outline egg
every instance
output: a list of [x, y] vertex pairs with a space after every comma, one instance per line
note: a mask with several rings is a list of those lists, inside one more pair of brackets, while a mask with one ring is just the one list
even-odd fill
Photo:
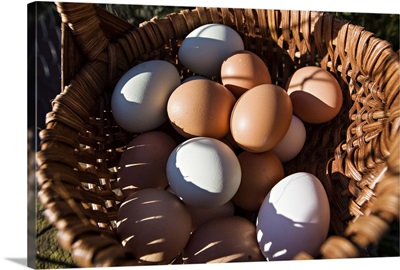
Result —
[[254, 224], [245, 218], [238, 216], [232, 216], [217, 218], [203, 224], [194, 231], [183, 253], [183, 260], [184, 264], [215, 263], [244, 262], [265, 261], [256, 241], [256, 228]]
[[169, 96], [181, 83], [179, 71], [171, 63], [161, 60], [151, 60], [140, 63], [128, 70], [120, 79], [117, 83], [113, 91], [111, 99], [111, 107], [113, 116], [120, 127], [130, 132], [138, 133], [152, 130], [158, 127], [168, 119], [166, 109]]
[[184, 203], [195, 207], [208, 208], [219, 206], [228, 202], [235, 194], [240, 184], [241, 176], [241, 169], [237, 157], [230, 147], [216, 139], [208, 137], [196, 137], [187, 140], [176, 147], [168, 158], [167, 165], [167, 178], [171, 189]]
[[238, 98], [247, 90], [259, 85], [264, 84], [268, 84], [272, 83], [271, 77], [268, 69], [266, 65], [260, 57], [254, 53], [246, 50], [236, 52], [230, 56], [222, 63], [221, 70], [221, 81], [223, 85], [227, 88]]
[[292, 159], [298, 155], [302, 149], [305, 143], [306, 137], [306, 129], [303, 122], [296, 116], [292, 114], [292, 120], [288, 130], [282, 140], [270, 150], [277, 155], [281, 162], [286, 162]]
[[315, 176], [306, 172], [298, 172], [285, 177], [273, 187], [264, 200], [258, 213], [256, 222], [257, 232], [257, 240], [260, 248], [265, 257], [268, 261], [281, 260], [289, 260], [293, 258], [300, 252], [304, 251], [314, 257], [318, 256], [320, 247], [327, 237], [330, 223], [330, 211], [328, 198], [324, 188], [319, 179]]
[[230, 123], [231, 133], [234, 139], [240, 147], [249, 152], [263, 152], [272, 149], [285, 135], [290, 125], [292, 116], [292, 106], [291, 101], [286, 91], [282, 88], [273, 84], [262, 84], [246, 91], [237, 101], [232, 111]]
[[239, 188], [232, 200], [235, 204], [243, 209], [250, 211], [258, 211], [264, 199], [274, 185], [284, 178], [284, 170], [281, 162], [277, 156], [273, 152], [269, 151], [258, 153], [253, 153], [245, 151], [238, 155], [238, 159], [241, 167], [242, 176]]
[[124, 195], [127, 196], [140, 189], [147, 188], [159, 188], [164, 189], [168, 186], [168, 182], [166, 174], [166, 165], [168, 157], [176, 146], [175, 141], [166, 133], [158, 131], [151, 131], [140, 134], [132, 139], [127, 146], [120, 159], [117, 174], [117, 182], [119, 187]]
[[219, 76], [222, 63], [226, 58], [236, 51], [244, 49], [244, 44], [240, 35], [232, 28], [223, 24], [212, 23], [203, 25], [195, 29], [184, 38], [178, 51], [178, 58], [183, 66], [198, 74], [208, 76]]
[[[198, 227], [202, 224], [219, 217], [233, 216], [235, 213], [235, 206], [231, 200], [226, 203], [215, 207], [205, 208], [192, 206], [187, 204], [184, 204], [190, 214], [192, 223], [192, 232]], [[172, 189], [169, 186], [166, 190], [172, 194], [176, 195]]]
[[229, 201], [224, 204], [214, 207], [210, 208], [206, 208], [196, 207], [190, 205], [186, 205], [187, 208], [190, 214], [192, 222], [192, 231], [193, 231], [203, 224], [209, 221], [217, 218], [224, 217], [233, 216], [235, 212], [235, 208], [233, 202]]
[[230, 131], [230, 118], [232, 109], [235, 104], [236, 100], [232, 93], [221, 84], [208, 79], [195, 79], [182, 84], [171, 94], [167, 104], [167, 113], [169, 120], [176, 130], [183, 136], [187, 138], [198, 136], [210, 137], [219, 139], [225, 136]]
[[299, 117], [302, 121], [313, 124], [320, 124], [329, 121], [339, 114], [343, 101], [343, 94], [340, 86], [337, 80], [330, 72], [325, 70], [320, 67], [312, 66], [306, 66], [295, 71], [288, 83], [287, 91], [292, 101], [294, 114]]
[[170, 264], [184, 249], [189, 240], [191, 231], [191, 221], [190, 214], [179, 199], [168, 191], [160, 189], [148, 188], [146, 189], [138, 190], [127, 197], [120, 207], [117, 214], [117, 233], [127, 253], [131, 253], [138, 259], [145, 262], [155, 264]]
[[200, 75], [194, 75], [186, 77], [183, 81], [182, 79], [182, 84], [189, 81], [199, 79], [209, 79], [208, 77]]

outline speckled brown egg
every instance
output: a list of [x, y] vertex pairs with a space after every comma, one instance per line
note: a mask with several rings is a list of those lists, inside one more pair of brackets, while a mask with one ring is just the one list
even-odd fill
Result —
[[167, 160], [170, 154], [176, 146], [175, 141], [166, 133], [158, 131], [151, 131], [140, 134], [130, 141], [120, 159], [117, 173], [118, 185], [124, 195], [126, 196], [138, 190], [145, 188], [156, 188], [165, 189], [168, 185], [168, 181], [166, 175], [166, 168]]
[[230, 117], [231, 111], [236, 101], [236, 99], [230, 91], [220, 83], [207, 79], [192, 80], [180, 85], [171, 95], [168, 101], [167, 108], [168, 116], [171, 123], [178, 132], [183, 136], [189, 138], [197, 136], [208, 137], [219, 139], [225, 136], [229, 131]]
[[191, 231], [191, 218], [189, 213], [181, 201], [176, 196], [165, 190], [149, 188], [137, 191], [128, 196], [121, 205], [117, 214], [117, 232], [123, 245], [127, 252], [132, 254], [138, 259], [142, 261], [154, 264], [170, 264], [184, 249], [189, 240]]
[[257, 242], [256, 233], [256, 228], [254, 224], [245, 218], [238, 216], [228, 216], [214, 219], [199, 226], [193, 233], [183, 253], [183, 261], [185, 264], [206, 263], [250, 262], [257, 261], [266, 261], [261, 252]]
[[284, 178], [284, 171], [283, 166], [277, 155], [270, 151], [259, 153], [253, 153], [245, 151], [238, 155], [238, 159], [242, 170], [242, 179], [238, 190], [232, 200], [235, 204], [243, 209], [250, 211], [258, 211], [268, 193], [274, 185]]
[[231, 133], [234, 139], [240, 147], [249, 152], [263, 152], [272, 149], [285, 135], [290, 125], [292, 117], [292, 106], [291, 101], [286, 91], [282, 88], [273, 84], [262, 84], [246, 91], [237, 101], [231, 115]]
[[302, 121], [313, 124], [320, 124], [328, 121], [334, 118], [340, 111], [343, 101], [343, 96], [341, 88], [335, 77], [329, 72], [320, 67], [312, 66], [309, 66], [298, 69], [293, 75], [288, 83], [287, 91], [292, 101], [294, 114], [299, 117]]
[[247, 50], [243, 50], [235, 53], [226, 59], [223, 63], [221, 67], [221, 80], [222, 84], [226, 87], [238, 98], [246, 91], [258, 85], [271, 83], [271, 77], [268, 69], [266, 65], [259, 56], [252, 52]]

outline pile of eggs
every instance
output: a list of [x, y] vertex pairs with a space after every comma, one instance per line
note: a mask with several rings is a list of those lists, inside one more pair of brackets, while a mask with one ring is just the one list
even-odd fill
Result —
[[[242, 38], [233, 29], [221, 24], [207, 24], [196, 29], [183, 40], [178, 55], [180, 63], [196, 74], [182, 81], [177, 68], [168, 62], [161, 60], [150, 60], [137, 65], [123, 75], [114, 89], [111, 105], [114, 118], [121, 128], [137, 134], [127, 146], [120, 160], [118, 171], [118, 184], [126, 200], [121, 203], [117, 217], [117, 232], [126, 251], [145, 263], [169, 264], [179, 257], [186, 263], [235, 262], [283, 260], [291, 259], [303, 250], [316, 257], [321, 246], [328, 234], [330, 219], [329, 202], [323, 186], [317, 177], [307, 172], [299, 172], [285, 176], [283, 163], [295, 157], [303, 148], [306, 138], [305, 123], [318, 124], [329, 121], [338, 114], [342, 104], [342, 92], [336, 79], [327, 71], [315, 66], [308, 66], [297, 70], [290, 79], [285, 89], [272, 83], [267, 66], [257, 55], [244, 49]], [[157, 128], [168, 122], [183, 140], [178, 142], [172, 135]], [[251, 220], [238, 214], [237, 209], [256, 214], [256, 220]]]

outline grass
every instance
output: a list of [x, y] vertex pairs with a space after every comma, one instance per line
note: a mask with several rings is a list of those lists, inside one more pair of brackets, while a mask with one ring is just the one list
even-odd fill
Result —
[[74, 263], [70, 253], [66, 250], [61, 247], [57, 240], [56, 231], [53, 227], [43, 216], [43, 206], [38, 202], [37, 213], [37, 222], [36, 226], [37, 236], [36, 242], [37, 246], [36, 261], [36, 269], [43, 269], [70, 268], [75, 268], [76, 266]]

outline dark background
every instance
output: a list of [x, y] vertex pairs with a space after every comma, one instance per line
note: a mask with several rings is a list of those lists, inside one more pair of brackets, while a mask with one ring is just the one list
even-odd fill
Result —
[[[61, 80], [60, 54], [61, 46], [61, 38], [60, 27], [61, 21], [53, 2], [35, 2], [28, 13], [28, 118], [28, 129], [32, 135], [28, 145], [32, 151], [37, 151], [40, 147], [37, 135], [40, 129], [45, 129], [45, 114], [51, 110], [51, 100], [60, 92]], [[31, 209], [29, 222], [30, 226], [29, 236], [31, 240], [32, 256], [33, 261], [36, 255], [36, 268], [73, 268], [74, 264], [68, 252], [60, 248], [56, 240], [54, 230], [42, 216], [43, 209], [39, 203], [37, 209]], [[394, 51], [399, 51], [399, 14], [384, 14], [362, 13], [336, 12], [335, 15], [340, 18], [349, 20], [352, 24], [363, 26], [378, 37], [391, 43]], [[154, 16], [162, 17], [169, 13], [183, 9], [184, 7], [138, 5], [132, 6], [115, 4], [101, 4], [102, 7], [137, 26], [142, 22], [150, 19]], [[399, 230], [398, 223], [393, 225], [390, 233], [384, 236], [382, 243], [371, 252], [372, 256], [399, 256]], [[29, 182], [28, 188], [34, 191], [35, 184], [33, 174], [28, 174]], [[28, 192], [29, 201], [35, 200], [35, 195]]]

